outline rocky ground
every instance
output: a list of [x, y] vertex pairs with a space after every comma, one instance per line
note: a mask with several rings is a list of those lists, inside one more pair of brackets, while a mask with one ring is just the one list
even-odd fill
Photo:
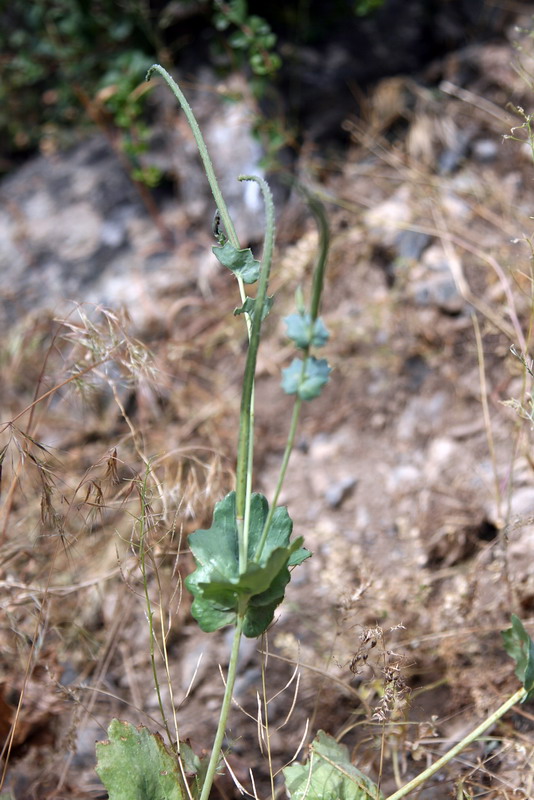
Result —
[[[506, 42], [473, 45], [432, 65], [418, 78], [385, 78], [369, 93], [358, 117], [347, 108], [344, 124], [351, 146], [327, 156], [310, 144], [304, 147], [297, 173], [320, 194], [328, 210], [332, 239], [323, 315], [332, 335], [326, 352], [334, 372], [324, 395], [306, 407], [282, 500], [315, 556], [297, 570], [269, 637], [267, 680], [274, 770], [289, 762], [304, 735], [323, 728], [353, 747], [354, 762], [376, 781], [383, 744], [382, 789], [388, 794], [441, 754], [518, 687], [498, 634], [516, 612], [529, 628], [534, 612], [534, 490], [530, 426], [508, 402], [530, 411], [530, 377], [514, 353], [532, 352], [532, 155], [528, 146], [502, 137], [525, 120], [508, 103], [530, 110], [532, 96], [518, 72], [513, 27]], [[105, 797], [94, 772], [94, 746], [114, 716], [158, 730], [162, 724], [154, 691], [139, 552], [139, 504], [148, 500], [149, 592], [167, 630], [169, 681], [161, 668], [164, 708], [177, 707], [180, 736], [201, 751], [209, 746], [222, 687], [218, 666], [227, 660], [228, 634], [203, 635], [192, 621], [180, 578], [192, 569], [183, 537], [210, 520], [213, 503], [231, 488], [244, 337], [235, 285], [211, 257], [211, 207], [183, 120], [164, 102], [156, 157], [168, 164], [172, 146], [177, 192], [160, 190], [151, 216], [105, 139], [96, 136], [66, 153], [35, 158], [1, 183], [0, 219], [2, 406], [4, 460], [2, 526], [2, 728], [5, 733], [23, 697], [5, 785], [15, 798]], [[279, 389], [280, 370], [292, 357], [281, 318], [292, 310], [295, 287], [310, 276], [318, 235], [298, 194], [280, 188], [274, 307], [260, 355], [257, 391], [257, 489], [273, 493], [292, 403]], [[418, 795], [421, 799], [533, 797], [534, 717], [529, 703], [508, 716]], [[252, 767], [260, 797], [266, 796], [268, 767], [257, 741], [257, 693], [266, 642], [245, 642], [228, 745], [232, 769], [248, 790]], [[251, 171], [258, 154], [247, 132], [246, 101], [217, 109], [217, 92], [197, 99], [219, 172]], [[237, 193], [231, 203], [244, 240], [260, 241], [258, 197], [249, 194], [240, 207]], [[236, 794], [232, 781], [221, 778], [217, 787], [224, 798]], [[523, 38], [523, 65], [528, 69], [528, 38]], [[229, 140], [217, 141], [219, 130], [231, 131]]]

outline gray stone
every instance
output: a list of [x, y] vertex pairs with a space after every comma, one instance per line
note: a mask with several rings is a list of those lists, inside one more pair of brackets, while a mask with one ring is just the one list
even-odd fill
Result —
[[395, 241], [396, 250], [398, 259], [404, 260], [415, 261], [419, 259], [424, 250], [428, 247], [432, 240], [431, 235], [417, 231], [409, 230], [405, 230], [400, 232]]
[[451, 278], [443, 277], [435, 277], [427, 280], [418, 282], [413, 288], [413, 298], [416, 305], [425, 306], [433, 305], [445, 312], [451, 314], [457, 314], [461, 312], [465, 304], [464, 300], [458, 292], [455, 281]]
[[473, 157], [478, 161], [484, 163], [494, 161], [498, 153], [498, 143], [491, 139], [478, 139], [472, 143], [471, 149]]
[[328, 506], [332, 508], [338, 508], [342, 505], [344, 501], [351, 493], [357, 484], [357, 479], [352, 476], [347, 476], [334, 482], [326, 489], [325, 496], [325, 500]]

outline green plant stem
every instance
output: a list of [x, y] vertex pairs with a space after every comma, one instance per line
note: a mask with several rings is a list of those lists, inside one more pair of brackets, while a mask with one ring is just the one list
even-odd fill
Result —
[[399, 800], [407, 795], [422, 784], [449, 762], [480, 736], [493, 724], [510, 709], [524, 698], [527, 693], [523, 686], [475, 729], [437, 761], [400, 789], [388, 797], [384, 800]]
[[240, 643], [244, 624], [244, 615], [238, 615], [234, 631], [234, 635], [227, 676], [224, 697], [222, 702], [218, 725], [202, 789], [199, 800], [208, 800], [211, 790], [216, 772], [220, 759], [220, 754], [226, 728], [226, 725], [231, 705], [237, 670]]
[[245, 572], [248, 558], [248, 526], [244, 523], [249, 521], [246, 511], [250, 503], [251, 476], [253, 461], [253, 406], [254, 384], [257, 356], [260, 340], [263, 307], [266, 298], [274, 244], [274, 206], [271, 192], [266, 182], [261, 178], [254, 176], [240, 176], [239, 180], [255, 180], [259, 185], [264, 197], [266, 217], [266, 230], [262, 263], [255, 303], [255, 311], [252, 317], [248, 350], [243, 381], [239, 429], [236, 477], [236, 521], [239, 545], [239, 572]]
[[274, 513], [276, 509], [280, 493], [284, 482], [298, 427], [298, 423], [303, 400], [297, 395], [293, 409], [287, 441], [274, 494], [269, 509], [260, 540], [258, 544], [254, 558], [255, 561], [259, 561], [266, 541]]
[[311, 323], [312, 327], [318, 316], [320, 301], [322, 295], [330, 240], [330, 234], [327, 220], [323, 205], [317, 197], [301, 187], [306, 197], [309, 206], [316, 219], [319, 231], [319, 247], [316, 265], [313, 279], [310, 310]]
[[[240, 248], [239, 240], [225, 201], [218, 183], [210, 156], [202, 134], [193, 112], [185, 96], [170, 74], [160, 64], [153, 64], [146, 73], [146, 81], [150, 80], [154, 72], [159, 73], [166, 82], [175, 96], [185, 114], [195, 139], [200, 154], [215, 203], [225, 227], [230, 242], [236, 249]], [[243, 304], [247, 296], [242, 279], [237, 277], [241, 300]], [[247, 327], [250, 325], [247, 317]]]
[[239, 248], [239, 241], [234, 226], [218, 183], [206, 145], [198, 124], [191, 108], [184, 94], [169, 73], [160, 64], [154, 64], [149, 69], [146, 75], [146, 81], [150, 80], [154, 72], [158, 72], [163, 77], [178, 101], [185, 114], [194, 136], [216, 205], [219, 211], [229, 239], [234, 247]]
[[[319, 230], [319, 251], [314, 272], [310, 308], [310, 323], [312, 331], [319, 312], [319, 307], [323, 289], [328, 255], [330, 237], [328, 224], [322, 203], [303, 187], [300, 187], [316, 219]], [[287, 441], [274, 494], [255, 555], [255, 560], [259, 561], [265, 544], [276, 508], [279, 496], [284, 482], [297, 431], [299, 418], [303, 401], [297, 390], [297, 394], [292, 414]], [[299, 388], [305, 377], [306, 362], [310, 353], [310, 346], [303, 350], [303, 362]]]
[[[262, 655], [261, 664], [262, 697], [263, 701], [263, 707], [265, 739], [265, 745], [267, 753], [267, 758], [271, 787], [271, 800], [275, 799], [275, 794], [274, 773], [272, 763], [272, 754], [270, 740], [271, 737], [269, 725], [269, 701], [267, 695], [266, 674], [267, 656]], [[266, 635], [265, 632], [262, 636], [262, 643], [261, 648], [263, 652], [267, 652]]]

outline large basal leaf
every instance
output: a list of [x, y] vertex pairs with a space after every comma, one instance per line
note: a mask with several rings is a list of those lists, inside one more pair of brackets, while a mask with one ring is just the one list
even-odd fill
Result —
[[283, 770], [287, 792], [291, 800], [341, 800], [380, 800], [384, 797], [377, 789], [376, 785], [351, 763], [347, 747], [338, 743], [330, 736], [320, 730], [310, 747], [310, 755], [306, 764], [293, 764]]
[[108, 729], [108, 741], [98, 742], [96, 746], [97, 760], [96, 771], [108, 792], [109, 800], [184, 800], [179, 768], [176, 757], [168, 751], [160, 735], [151, 733], [142, 726], [137, 728], [129, 723], [113, 719]]
[[232, 271], [235, 275], [240, 277], [245, 284], [252, 284], [258, 280], [260, 269], [260, 262], [254, 259], [253, 255], [250, 248], [239, 250], [234, 247], [228, 240], [223, 246], [213, 246], [212, 251], [220, 263]]
[[522, 702], [534, 698], [534, 643], [520, 620], [516, 615], [512, 614], [511, 618], [512, 626], [501, 633], [503, 640], [505, 649], [508, 654], [516, 663], [515, 673], [523, 685], [527, 693]]
[[311, 554], [302, 547], [302, 537], [290, 542], [292, 523], [286, 509], [280, 506], [275, 510], [267, 538], [259, 558], [257, 552], [269, 509], [267, 499], [262, 494], [253, 494], [251, 500], [247, 567], [243, 574], [239, 573], [238, 536], [236, 517], [235, 492], [232, 492], [216, 505], [211, 528], [197, 531], [189, 536], [189, 544], [198, 568], [185, 579], [186, 586], [193, 595], [192, 613], [203, 630], [212, 631], [234, 622], [240, 602], [245, 599], [248, 604], [244, 628], [245, 635], [251, 637], [259, 636], [272, 621], [277, 606], [283, 600], [285, 588], [290, 579], [289, 566], [300, 563]]

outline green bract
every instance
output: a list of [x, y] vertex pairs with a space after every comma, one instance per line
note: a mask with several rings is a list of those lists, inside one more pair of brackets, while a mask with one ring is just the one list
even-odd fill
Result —
[[[256, 303], [255, 298], [247, 297], [242, 305], [234, 310], [234, 315], [238, 315], [243, 313], [247, 313], [253, 318]], [[274, 296], [267, 296], [263, 304], [262, 313], [262, 321], [269, 314], [274, 302]]]
[[228, 241], [222, 246], [213, 246], [212, 251], [221, 264], [231, 270], [234, 274], [242, 279], [244, 283], [249, 284], [256, 282], [259, 276], [260, 268], [260, 262], [254, 259], [253, 255], [250, 248], [244, 249], [237, 249]]
[[303, 540], [301, 536], [290, 543], [292, 523], [285, 507], [276, 507], [261, 554], [256, 556], [269, 510], [267, 499], [259, 493], [251, 496], [247, 567], [243, 574], [239, 573], [239, 544], [236, 520], [236, 494], [232, 492], [216, 505], [211, 528], [190, 534], [188, 540], [198, 568], [185, 579], [186, 588], [194, 595], [192, 614], [206, 633], [236, 622], [238, 610], [245, 609], [244, 635], [255, 638], [264, 632], [273, 619], [275, 610], [284, 597], [285, 588], [290, 579], [289, 566], [298, 565], [311, 554], [302, 547]]
[[305, 367], [303, 373], [303, 361], [299, 358], [295, 358], [288, 368], [283, 369], [282, 388], [288, 394], [297, 394], [303, 400], [310, 400], [320, 395], [322, 388], [328, 381], [331, 370], [326, 359], [320, 359], [310, 356], [305, 360]]
[[378, 790], [375, 784], [351, 763], [347, 747], [336, 742], [334, 738], [320, 730], [310, 747], [310, 758], [306, 764], [294, 764], [283, 769], [287, 792], [291, 800], [347, 800], [379, 800], [384, 797]]
[[506, 630], [501, 632], [505, 649], [509, 656], [515, 660], [516, 664], [515, 674], [522, 683], [527, 693], [522, 702], [534, 698], [534, 643], [524, 627], [521, 621], [516, 615], [512, 614], [511, 617], [512, 626]]
[[295, 344], [298, 348], [305, 349], [310, 347], [323, 347], [329, 339], [329, 333], [321, 319], [317, 318], [312, 325], [311, 317], [309, 313], [305, 312], [290, 315], [284, 318], [287, 328], [287, 335]]

